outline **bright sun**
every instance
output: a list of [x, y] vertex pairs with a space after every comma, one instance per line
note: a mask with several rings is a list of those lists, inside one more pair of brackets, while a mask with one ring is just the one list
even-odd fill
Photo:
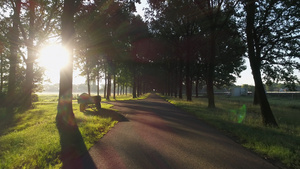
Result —
[[48, 79], [49, 77], [50, 83], [58, 83], [59, 81], [59, 73], [61, 69], [62, 68], [67, 65], [69, 61], [68, 56], [68, 52], [66, 49], [59, 45], [48, 45], [40, 50], [39, 52], [39, 56], [37, 60], [37, 63], [41, 66], [45, 68], [45, 74]]
[[48, 46], [47, 46], [40, 51], [40, 54], [38, 60], [39, 65], [45, 67], [46, 70], [53, 71], [58, 71], [62, 68], [67, 65], [69, 61], [68, 56], [68, 52], [66, 49], [59, 45], [50, 45]]

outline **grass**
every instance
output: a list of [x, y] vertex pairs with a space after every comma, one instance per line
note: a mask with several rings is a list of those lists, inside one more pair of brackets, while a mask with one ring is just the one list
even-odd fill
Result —
[[146, 93], [148, 94], [141, 95], [140, 97], [134, 98], [133, 99], [132, 94], [124, 95], [116, 96], [116, 99], [113, 99], [113, 97], [110, 97], [110, 101], [116, 101], [131, 100], [138, 100], [147, 98], [150, 94], [151, 93]]
[[[59, 155], [61, 150], [59, 133], [57, 129], [55, 119], [57, 111], [57, 95], [43, 95], [39, 97], [40, 101], [34, 104], [34, 109], [23, 111], [19, 109], [12, 110], [8, 110], [4, 108], [0, 108], [0, 168], [61, 168], [62, 164]], [[73, 105], [73, 111], [75, 115], [78, 127], [80, 131], [87, 149], [90, 149], [96, 141], [97, 141], [115, 125], [119, 121], [123, 119], [115, 110], [111, 109], [112, 104], [101, 103], [102, 108], [101, 108], [100, 112], [92, 108], [87, 109], [85, 113], [79, 112], [79, 105], [74, 100]]]
[[253, 106], [251, 97], [234, 97], [228, 98], [224, 96], [216, 96], [216, 109], [207, 109], [207, 99], [203, 98], [193, 98], [193, 102], [189, 102], [175, 98], [162, 96], [171, 103], [207, 122], [226, 133], [245, 147], [254, 151], [261, 155], [263, 157], [280, 166], [282, 162], [286, 166], [293, 168], [300, 169], [300, 100], [290, 100], [283, 98], [269, 98], [270, 103], [274, 114], [280, 127], [278, 128], [268, 128], [263, 126], [260, 114], [260, 110], [259, 106]]

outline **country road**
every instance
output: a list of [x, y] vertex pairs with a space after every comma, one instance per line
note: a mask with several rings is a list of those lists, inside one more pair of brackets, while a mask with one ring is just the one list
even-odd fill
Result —
[[240, 169], [245, 168], [254, 169], [269, 169], [277, 167], [241, 146], [220, 132], [201, 121], [177, 108], [173, 105], [165, 101], [155, 94], [151, 94], [146, 100], [111, 102], [118, 111], [125, 117], [124, 121], [120, 122], [106, 135], [88, 151], [97, 168], [102, 169], [162, 169], [174, 168], [183, 169], [208, 169], [233, 168]]

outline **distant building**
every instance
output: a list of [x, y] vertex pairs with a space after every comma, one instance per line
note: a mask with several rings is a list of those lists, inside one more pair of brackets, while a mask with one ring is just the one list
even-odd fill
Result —
[[230, 94], [231, 92], [231, 96], [237, 97], [238, 96], [247, 96], [248, 92], [248, 89], [247, 88], [235, 87], [233, 89], [232, 87]]

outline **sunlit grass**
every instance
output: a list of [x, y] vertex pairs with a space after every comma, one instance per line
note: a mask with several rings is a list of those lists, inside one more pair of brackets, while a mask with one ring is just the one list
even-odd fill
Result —
[[[57, 103], [37, 103], [34, 109], [23, 112], [5, 112], [4, 108], [1, 111], [2, 116], [7, 113], [13, 113], [14, 117], [10, 117], [10, 123], [5, 123], [4, 129], [1, 129], [0, 142], [0, 168], [50, 168], [48, 167], [58, 168], [62, 165], [59, 159], [60, 147], [60, 140], [55, 119], [57, 111]], [[102, 117], [98, 111], [90, 110], [91, 113], [87, 115], [78, 110], [79, 105], [74, 103], [73, 109], [80, 132], [88, 149], [108, 131], [117, 121], [108, 116], [109, 117]], [[101, 111], [113, 111], [108, 108], [112, 106], [103, 102]], [[0, 119], [0, 124], [4, 124], [5, 118]]]
[[[274, 114], [280, 127], [279, 129], [273, 128], [268, 128], [263, 126], [260, 111], [260, 107], [252, 104], [252, 97], [232, 97], [228, 98], [223, 96], [216, 97], [216, 109], [207, 109], [207, 98], [193, 98], [193, 102], [190, 102], [176, 98], [162, 96], [171, 103], [207, 122], [228, 134], [234, 138], [244, 146], [258, 153], [264, 157], [269, 158], [276, 161], [280, 161], [289, 167], [294, 168], [300, 168], [300, 107], [300, 100], [292, 100], [281, 98], [270, 98], [269, 100]], [[239, 124], [240, 114], [238, 113], [244, 104], [246, 107], [246, 115], [243, 120]]]
[[132, 100], [136, 100], [145, 99], [151, 94], [149, 93], [145, 94], [144, 94], [139, 97], [135, 98], [133, 98], [132, 94], [124, 95], [120, 95], [116, 96], [116, 99], [113, 99], [113, 97], [110, 97], [110, 101], [117, 101]]
[[[61, 168], [62, 164], [59, 158], [60, 151], [61, 151], [59, 134], [56, 125], [57, 102], [58, 98], [58, 94], [52, 94], [50, 95], [39, 95], [39, 101], [34, 104], [34, 109], [24, 111], [16, 109], [10, 112], [4, 108], [0, 108], [0, 168]], [[90, 149], [94, 144], [97, 141], [115, 125], [119, 121], [123, 118], [111, 108], [113, 105], [101, 102], [101, 110], [97, 112], [96, 108], [88, 108], [84, 113], [79, 111], [79, 104], [77, 104], [77, 100], [73, 100], [73, 109], [80, 132], [87, 148]], [[132, 100], [132, 95], [126, 96], [118, 96], [115, 100]], [[145, 98], [150, 94], [137, 98], [138, 99], [143, 99]]]

